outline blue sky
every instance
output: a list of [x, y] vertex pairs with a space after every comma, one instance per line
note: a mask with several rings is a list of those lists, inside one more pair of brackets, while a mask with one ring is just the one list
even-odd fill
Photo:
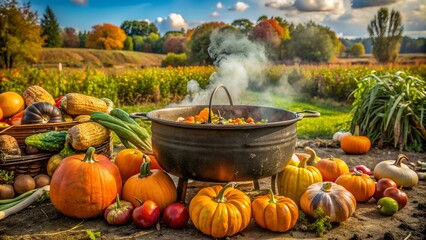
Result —
[[302, 23], [311, 20], [331, 28], [340, 36], [347, 37], [369, 37], [366, 28], [380, 7], [386, 7], [397, 10], [402, 14], [405, 35], [413, 37], [426, 37], [426, 0], [420, 0], [222, 0], [218, 1], [202, 0], [172, 0], [168, 1], [158, 0], [39, 0], [31, 0], [32, 11], [37, 11], [40, 19], [49, 5], [56, 15], [61, 28], [71, 27], [84, 31], [90, 31], [92, 27], [97, 24], [109, 23], [119, 26], [126, 20], [146, 20], [156, 24], [162, 33], [172, 30], [176, 30], [192, 28], [205, 22], [218, 21], [229, 23], [237, 19], [246, 18], [254, 22], [262, 15], [270, 16], [279, 16], [291, 22]]

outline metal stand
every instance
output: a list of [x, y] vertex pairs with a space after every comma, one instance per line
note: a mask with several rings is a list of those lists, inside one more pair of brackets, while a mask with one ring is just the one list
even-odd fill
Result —
[[[188, 179], [183, 178], [179, 178], [178, 180], [177, 191], [177, 200], [183, 203], [186, 203], [186, 195], [188, 183]], [[257, 180], [253, 180], [254, 189], [257, 190], [261, 189], [260, 188], [259, 181]]]

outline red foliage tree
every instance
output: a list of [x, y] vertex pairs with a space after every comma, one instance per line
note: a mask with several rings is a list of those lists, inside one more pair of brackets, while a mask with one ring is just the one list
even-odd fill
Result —
[[182, 53], [185, 51], [186, 45], [186, 41], [185, 37], [181, 36], [169, 36], [165, 41], [163, 45], [163, 50], [167, 53], [171, 52], [176, 53]]

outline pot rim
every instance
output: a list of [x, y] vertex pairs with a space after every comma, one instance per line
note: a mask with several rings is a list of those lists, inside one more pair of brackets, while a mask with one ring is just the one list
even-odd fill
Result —
[[[176, 127], [196, 129], [213, 129], [217, 130], [250, 129], [255, 129], [264, 128], [285, 126], [290, 125], [306, 117], [315, 117], [308, 114], [306, 115], [302, 113], [296, 112], [291, 111], [279, 108], [271, 107], [248, 105], [233, 105], [233, 107], [238, 107], [261, 108], [284, 112], [286, 112], [294, 115], [295, 117], [289, 120], [281, 121], [270, 122], [259, 124], [252, 124], [230, 125], [204, 124], [192, 124], [181, 122], [173, 121], [156, 117], [152, 115], [154, 115], [163, 112], [175, 111], [180, 110], [191, 108], [197, 108], [208, 107], [208, 105], [187, 105], [189, 106], [184, 106], [164, 108], [156, 110], [149, 111], [145, 116], [150, 120], [157, 123]], [[220, 107], [224, 106], [227, 107], [231, 107], [228, 105], [215, 105], [215, 107]], [[132, 116], [136, 116], [137, 113], [133, 113]], [[316, 115], [320, 113], [315, 112]]]

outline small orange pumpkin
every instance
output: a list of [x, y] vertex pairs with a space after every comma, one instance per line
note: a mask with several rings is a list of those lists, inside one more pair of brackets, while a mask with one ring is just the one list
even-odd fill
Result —
[[261, 196], [256, 197], [251, 204], [253, 218], [257, 225], [263, 228], [271, 231], [280, 232], [286, 232], [294, 227], [298, 219], [298, 208], [296, 203], [290, 198], [273, 194], [272, 190], [270, 189], [268, 194]]
[[140, 174], [136, 174], [129, 178], [125, 183], [123, 187], [122, 198], [123, 200], [131, 202], [135, 207], [140, 205], [136, 198], [137, 198], [143, 201], [150, 200], [154, 201], [159, 207], [162, 212], [167, 206], [176, 201], [177, 197], [177, 191], [175, 185], [173, 181], [169, 175], [163, 171], [158, 169], [150, 169], [151, 163], [149, 162], [143, 162], [140, 167]]
[[349, 173], [341, 175], [336, 179], [335, 183], [342, 186], [347, 190], [352, 193], [358, 202], [366, 202], [372, 198], [375, 192], [375, 182], [371, 179], [369, 175], [363, 173], [360, 171], [356, 170], [352, 173]]
[[341, 139], [340, 146], [343, 151], [348, 154], [362, 154], [366, 153], [370, 150], [371, 144], [370, 140], [368, 137], [359, 135], [359, 126], [356, 126], [355, 129], [354, 135], [349, 135], [345, 136]]
[[321, 173], [324, 182], [325, 181], [329, 181], [334, 182], [340, 175], [345, 174], [350, 172], [348, 166], [345, 161], [341, 159], [332, 157], [328, 158], [324, 158], [319, 161], [315, 166]]
[[117, 166], [119, 168], [123, 183], [125, 183], [127, 179], [136, 174], [140, 172], [140, 167], [142, 163], [150, 161], [149, 157], [141, 152], [140, 150], [132, 148], [127, 148], [118, 152], [115, 159], [115, 163]]
[[78, 154], [70, 156], [62, 160], [58, 167], [53, 174], [50, 184], [50, 198], [53, 205], [57, 210], [70, 217], [81, 218], [91, 218], [101, 216], [106, 208], [115, 201], [116, 195], [121, 193], [122, 185], [121, 177], [117, 166], [111, 162], [109, 158], [100, 154], [95, 154], [95, 148], [89, 147], [86, 154]]
[[189, 206], [190, 219], [196, 228], [205, 234], [217, 238], [222, 238], [228, 236], [232, 236], [239, 232], [244, 230], [249, 224], [251, 219], [251, 202], [249, 197], [243, 192], [235, 188], [236, 183], [229, 183], [223, 187], [219, 185], [217, 185], [210, 187], [206, 187], [200, 190], [192, 199]]

